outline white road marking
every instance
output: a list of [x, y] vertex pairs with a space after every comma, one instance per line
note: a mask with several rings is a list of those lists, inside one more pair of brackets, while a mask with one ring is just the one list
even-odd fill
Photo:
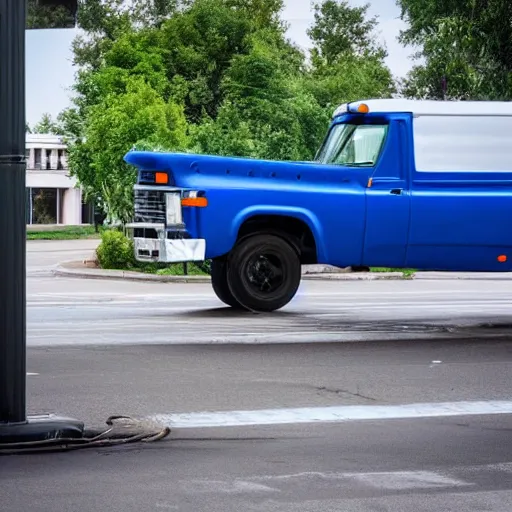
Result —
[[190, 480], [181, 483], [182, 489], [193, 494], [202, 493], [210, 493], [235, 494], [258, 493], [269, 493], [280, 492], [279, 490], [253, 481], [237, 480], [232, 481], [220, 480], [204, 480]]
[[280, 481], [285, 481], [302, 485], [304, 480], [343, 481], [356, 481], [363, 484], [382, 489], [391, 490], [404, 490], [438, 488], [447, 488], [473, 486], [474, 484], [458, 479], [447, 476], [436, 472], [418, 470], [420, 471], [367, 472], [360, 473], [312, 472], [306, 472], [294, 474], [282, 475], [269, 475], [259, 477], [255, 477], [251, 480], [268, 482], [274, 484]]
[[427, 471], [402, 471], [400, 472], [388, 472], [349, 474], [344, 475], [348, 478], [351, 478], [361, 483], [381, 489], [398, 491], [403, 490], [459, 487], [472, 486], [473, 484], [457, 479], [447, 477], [438, 473]]
[[467, 473], [472, 472], [472, 473], [485, 471], [490, 472], [499, 472], [512, 473], [512, 462], [502, 462], [504, 463], [489, 464], [485, 465], [481, 465], [466, 467], [461, 468], [461, 470]]
[[232, 411], [161, 414], [152, 415], [150, 419], [172, 428], [200, 428], [233, 427], [255, 425], [268, 425], [314, 423], [330, 423], [369, 420], [410, 419], [436, 417], [479, 415], [512, 414], [512, 401], [465, 401], [459, 402], [406, 404], [402, 405], [309, 407], [301, 408], [256, 410], [252, 411]]
[[353, 489], [354, 483], [387, 491], [409, 491], [416, 490], [420, 492], [430, 489], [456, 489], [480, 486], [478, 481], [474, 481], [475, 475], [483, 475], [488, 474], [487, 479], [495, 472], [502, 472], [509, 473], [512, 463], [505, 462], [496, 464], [467, 466], [457, 466], [435, 471], [411, 470], [376, 472], [329, 472], [313, 471], [288, 474], [262, 474], [246, 477], [242, 480], [237, 478], [217, 479], [189, 479], [179, 482], [179, 489], [191, 494], [204, 493], [220, 493], [224, 494], [271, 493], [293, 492], [297, 489], [316, 487], [324, 489], [328, 487], [335, 488], [342, 493], [344, 488]]
[[39, 373], [35, 373], [27, 372], [26, 375], [29, 376], [39, 376]]

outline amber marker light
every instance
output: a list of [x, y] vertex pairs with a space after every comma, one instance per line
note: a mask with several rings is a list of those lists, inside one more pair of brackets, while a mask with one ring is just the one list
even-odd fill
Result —
[[156, 172], [155, 175], [155, 183], [160, 184], [167, 184], [168, 182], [168, 174], [164, 172]]
[[208, 202], [206, 198], [204, 197], [186, 197], [181, 200], [181, 202], [182, 206], [187, 207], [206, 207], [208, 206]]

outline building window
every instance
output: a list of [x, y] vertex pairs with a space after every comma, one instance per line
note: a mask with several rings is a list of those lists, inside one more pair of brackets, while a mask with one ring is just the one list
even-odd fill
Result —
[[64, 170], [65, 168], [64, 161], [65, 157], [65, 153], [64, 150], [60, 149], [58, 151], [58, 156], [57, 169], [60, 170]]
[[29, 211], [30, 215], [30, 224], [57, 224], [59, 206], [58, 189], [52, 188], [32, 188], [29, 195], [30, 205]]
[[46, 165], [45, 166], [46, 170], [50, 170], [52, 169], [51, 162], [51, 150], [46, 150], [46, 157], [45, 161]]
[[40, 148], [36, 148], [34, 151], [34, 169], [36, 169], [40, 170], [41, 168], [41, 163], [42, 151]]

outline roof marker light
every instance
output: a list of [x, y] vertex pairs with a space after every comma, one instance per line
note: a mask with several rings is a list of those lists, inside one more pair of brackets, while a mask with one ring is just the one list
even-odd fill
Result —
[[368, 105], [364, 103], [359, 103], [361, 104], [352, 104], [348, 106], [348, 111], [351, 113], [358, 113], [365, 114], [369, 113], [369, 107]]
[[339, 106], [334, 112], [332, 118], [333, 119], [345, 113], [360, 114], [366, 114], [370, 112], [368, 104], [364, 103], [360, 103], [354, 102], [356, 103], [346, 103]]

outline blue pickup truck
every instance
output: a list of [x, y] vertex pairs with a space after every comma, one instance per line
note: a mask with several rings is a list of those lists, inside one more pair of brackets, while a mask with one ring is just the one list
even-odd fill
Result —
[[219, 299], [231, 307], [263, 312], [277, 310], [292, 301], [301, 281], [301, 265], [320, 263], [341, 267], [370, 266], [457, 271], [510, 271], [512, 259], [512, 102], [445, 102], [392, 99], [360, 101], [342, 105], [335, 111], [325, 139], [313, 162], [285, 162], [186, 154], [130, 151], [124, 159], [138, 169], [134, 221], [130, 226], [138, 261], [177, 262], [212, 260], [212, 286]]

